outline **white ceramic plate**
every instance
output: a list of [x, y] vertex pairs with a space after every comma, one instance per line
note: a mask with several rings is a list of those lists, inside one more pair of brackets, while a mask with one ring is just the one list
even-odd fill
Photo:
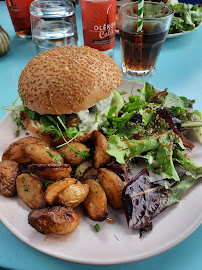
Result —
[[[84, 216], [78, 208], [81, 219], [79, 227], [71, 234], [67, 236], [44, 236], [33, 229], [27, 222], [27, 217], [30, 210], [18, 197], [6, 198], [0, 195], [0, 215], [2, 223], [17, 237], [28, 245], [44, 253], [61, 259], [78, 263], [101, 265], [127, 263], [148, 258], [170, 249], [185, 239], [201, 224], [202, 216], [202, 202], [201, 198], [202, 190], [202, 183], [199, 179], [194, 187], [186, 194], [180, 203], [172, 206], [155, 218], [153, 222], [153, 230], [143, 235], [143, 237], [139, 239], [139, 232], [128, 229], [126, 219], [122, 210], [117, 211], [109, 209], [109, 216], [115, 220], [115, 224], [109, 224], [105, 222], [99, 222], [101, 230], [97, 233], [93, 227], [97, 222], [91, 220]], [[0, 122], [0, 153], [1, 155], [8, 145], [19, 138], [14, 137], [13, 133], [16, 127], [12, 119], [12, 114], [8, 113]], [[194, 161], [202, 166], [202, 149], [197, 143], [191, 156]], [[136, 82], [136, 88], [141, 88], [142, 84]], [[131, 85], [122, 86], [125, 89], [131, 89]], [[21, 132], [20, 137], [26, 136], [25, 132]]]

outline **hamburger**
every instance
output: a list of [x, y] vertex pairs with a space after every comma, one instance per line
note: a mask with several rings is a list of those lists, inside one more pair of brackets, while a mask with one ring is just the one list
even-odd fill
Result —
[[43, 138], [53, 143], [58, 144], [65, 140], [73, 139], [79, 142], [85, 142], [90, 138], [93, 131], [98, 129], [101, 124], [106, 120], [105, 116], [113, 106], [117, 107], [117, 113], [123, 105], [123, 100], [117, 90], [113, 90], [122, 84], [122, 72], [112, 58], [97, 50], [84, 46], [62, 46], [43, 52], [32, 59], [27, 65], [20, 75], [18, 87], [18, 92], [23, 104], [23, 108], [20, 113], [20, 118], [26, 128], [34, 134]]

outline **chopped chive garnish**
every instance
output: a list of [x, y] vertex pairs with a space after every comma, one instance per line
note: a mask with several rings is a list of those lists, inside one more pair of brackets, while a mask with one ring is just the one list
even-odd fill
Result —
[[24, 188], [24, 191], [28, 191], [27, 187], [25, 190]]
[[53, 154], [49, 151], [46, 152], [52, 157], [55, 157], [55, 154]]
[[95, 231], [98, 232], [100, 231], [100, 227], [99, 224], [96, 224], [94, 227]]
[[47, 181], [44, 181], [42, 182], [45, 188], [45, 190], [48, 186], [52, 184], [53, 183], [51, 183]]
[[57, 155], [56, 159], [57, 163], [57, 164], [61, 164], [61, 161], [58, 160], [60, 159], [61, 155]]
[[25, 178], [23, 175], [22, 180], [23, 183], [25, 179]]
[[99, 179], [97, 179], [95, 180], [99, 183], [100, 182]]

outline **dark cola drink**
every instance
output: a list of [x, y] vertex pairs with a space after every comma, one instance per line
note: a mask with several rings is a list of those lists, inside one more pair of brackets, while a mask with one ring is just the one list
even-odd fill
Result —
[[[168, 31], [161, 31], [159, 25], [153, 26], [154, 25], [145, 24], [141, 33], [137, 33], [136, 29], [138, 28], [134, 24], [134, 30], [130, 28], [121, 30], [119, 30], [121, 40], [122, 50], [122, 54], [124, 66], [128, 74], [127, 70], [134, 70], [139, 71], [140, 75], [144, 75], [140, 72], [145, 70], [145, 75], [149, 74], [147, 73], [154, 68], [159, 54], [166, 37]], [[138, 75], [138, 71], [137, 73], [136, 75]]]
[[155, 66], [158, 56], [167, 34], [167, 31], [161, 31], [155, 26], [149, 25], [145, 25], [143, 28], [142, 33], [138, 33], [129, 29], [119, 30], [121, 41], [123, 62], [126, 70], [130, 70], [145, 71], [152, 70]]

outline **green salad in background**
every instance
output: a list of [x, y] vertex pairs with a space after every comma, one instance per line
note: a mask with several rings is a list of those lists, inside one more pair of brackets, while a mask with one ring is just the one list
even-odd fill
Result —
[[170, 5], [174, 10], [175, 11], [171, 25], [169, 30], [169, 34], [172, 34], [179, 33], [187, 31], [191, 31], [197, 27], [198, 26], [199, 26], [202, 20], [202, 6], [201, 8], [198, 4], [192, 5], [193, 4], [178, 3], [172, 4], [172, 1]]

